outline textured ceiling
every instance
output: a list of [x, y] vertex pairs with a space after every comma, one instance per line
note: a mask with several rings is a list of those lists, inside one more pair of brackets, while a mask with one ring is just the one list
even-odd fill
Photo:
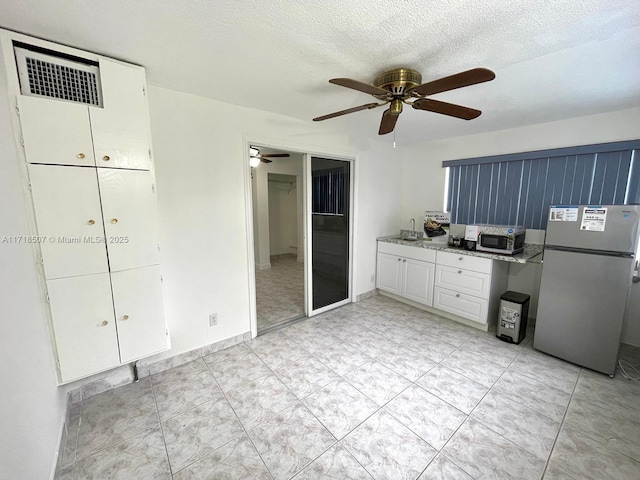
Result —
[[[0, 0], [0, 23], [2, 27], [144, 65], [149, 83], [214, 99], [307, 120], [320, 115], [374, 101], [371, 96], [327, 83], [331, 77], [348, 77], [367, 82], [389, 68], [408, 67], [422, 72], [424, 82], [479, 66], [495, 70], [496, 80], [432, 97], [483, 110], [483, 116], [468, 122], [427, 112], [405, 109], [396, 126], [397, 139], [406, 143], [475, 133], [640, 106], [640, 3], [636, 0], [481, 0], [365, 0], [214, 0], [102, 0]], [[351, 129], [355, 134], [376, 136], [383, 107], [325, 121], [338, 130]]]

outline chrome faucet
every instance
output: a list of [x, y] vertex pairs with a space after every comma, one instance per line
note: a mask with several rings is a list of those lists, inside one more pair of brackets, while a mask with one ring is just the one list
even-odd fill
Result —
[[415, 219], [413, 218], [411, 218], [410, 221], [412, 225], [411, 236], [415, 235]]

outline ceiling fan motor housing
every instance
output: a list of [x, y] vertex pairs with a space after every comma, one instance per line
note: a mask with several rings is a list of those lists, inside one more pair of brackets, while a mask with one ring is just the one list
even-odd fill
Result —
[[420, 72], [411, 69], [403, 68], [399, 68], [385, 72], [378, 76], [374, 81], [375, 86], [389, 91], [393, 96], [403, 96], [408, 90], [422, 84], [422, 77]]

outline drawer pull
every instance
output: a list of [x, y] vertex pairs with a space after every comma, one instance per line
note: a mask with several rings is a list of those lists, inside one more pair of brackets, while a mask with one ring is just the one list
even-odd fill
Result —
[[122, 319], [124, 320], [128, 320], [129, 318], [129, 316], [127, 315], [123, 315]]
[[110, 156], [106, 155], [104, 156], [103, 157], [103, 161], [110, 161]]
[[456, 293], [456, 297], [459, 298], [460, 296], [459, 292], [457, 295]]
[[108, 324], [108, 320], [107, 322], [106, 320], [101, 323], [102, 326], [107, 326]]
[[406, 259], [403, 259], [403, 262], [406, 262]]
[[399, 262], [403, 259], [400, 258], [398, 258], [397, 261]]
[[462, 261], [463, 261], [464, 257], [460, 256], [462, 257], [458, 257], [460, 258], [457, 260]]
[[95, 220], [91, 219], [89, 221], [88, 219], [88, 224], [90, 225], [94, 225], [96, 223]]
[[85, 154], [83, 153], [78, 153], [77, 156], [78, 159], [83, 159], [85, 158]]
[[461, 274], [462, 272], [462, 270], [458, 270], [458, 274]]

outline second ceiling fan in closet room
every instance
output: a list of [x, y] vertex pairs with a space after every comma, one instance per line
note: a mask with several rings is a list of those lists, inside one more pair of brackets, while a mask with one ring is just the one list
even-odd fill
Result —
[[393, 131], [404, 104], [411, 105], [414, 109], [429, 111], [467, 120], [475, 119], [481, 114], [480, 110], [432, 99], [426, 97], [435, 94], [493, 80], [496, 76], [491, 70], [484, 68], [476, 68], [436, 80], [422, 84], [422, 75], [417, 71], [406, 68], [398, 68], [381, 74], [374, 80], [373, 85], [348, 78], [337, 78], [329, 80], [330, 83], [373, 95], [377, 99], [383, 103], [370, 103], [314, 118], [313, 121], [320, 121], [368, 109], [390, 104], [389, 108], [383, 113], [379, 129], [379, 135], [387, 134]]
[[279, 158], [290, 157], [290, 154], [285, 153], [273, 154], [260, 154], [260, 150], [254, 146], [250, 146], [250, 160], [254, 162], [258, 160], [264, 163], [270, 163], [273, 161], [269, 158]]

